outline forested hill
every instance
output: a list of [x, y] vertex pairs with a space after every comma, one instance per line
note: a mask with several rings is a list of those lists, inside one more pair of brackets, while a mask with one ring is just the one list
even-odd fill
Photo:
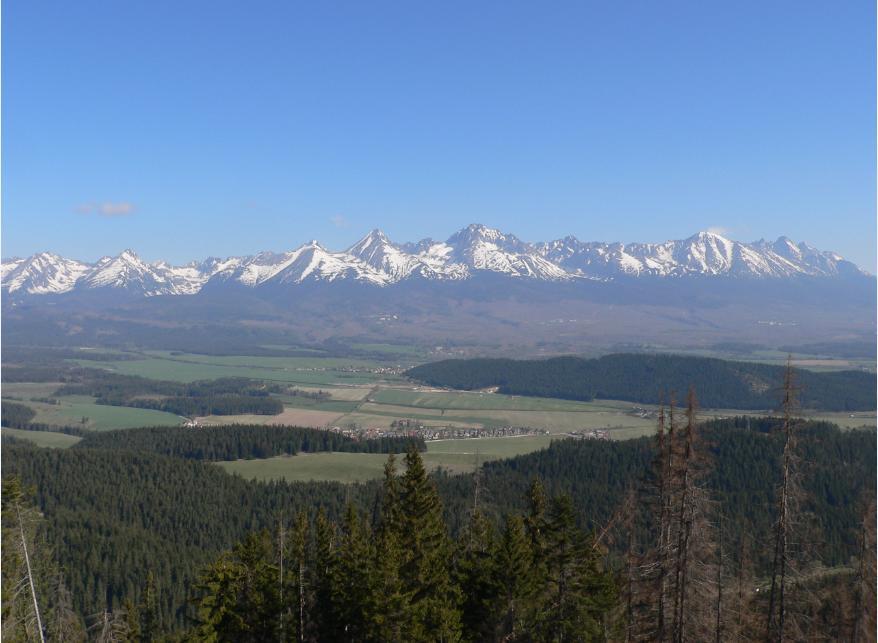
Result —
[[[469, 390], [497, 387], [500, 393], [516, 395], [549, 397], [587, 401], [598, 398], [653, 404], [668, 400], [669, 392], [676, 392], [678, 398], [683, 397], [690, 386], [696, 386], [700, 405], [704, 407], [739, 409], [776, 409], [785, 367], [764, 364], [687, 356], [643, 354], [613, 354], [595, 359], [561, 357], [542, 360], [522, 360], [486, 358], [445, 360], [415, 367], [406, 373], [411, 378], [430, 385]], [[851, 411], [874, 410], [876, 403], [876, 374], [857, 371], [817, 372], [793, 369], [802, 408], [832, 411]]]
[[199, 427], [152, 427], [90, 432], [74, 449], [104, 449], [155, 453], [187, 459], [212, 461], [267, 458], [279, 455], [294, 455], [301, 452], [403, 453], [413, 444], [420, 452], [427, 449], [421, 437], [387, 437], [365, 440], [356, 440], [330, 431], [292, 426], [234, 424], [207, 428]]
[[[4, 475], [18, 475], [27, 487], [33, 486], [48, 542], [65, 570], [77, 612], [86, 615], [120, 607], [126, 598], [140, 603], [148, 572], [152, 570], [158, 595], [162, 629], [169, 630], [190, 624], [192, 583], [204, 565], [253, 530], [276, 529], [279, 521], [292, 519], [296, 512], [324, 509], [329, 520], [340, 520], [347, 500], [371, 515], [381, 484], [345, 485], [334, 483], [249, 482], [205, 462], [146, 452], [146, 444], [131, 444], [137, 451], [113, 448], [42, 449], [4, 438], [2, 463]], [[654, 442], [646, 438], [621, 442], [593, 440], [557, 440], [547, 449], [514, 459], [485, 463], [480, 480], [480, 508], [498, 525], [502, 516], [525, 509], [527, 491], [533, 479], [541, 479], [551, 495], [570, 494], [587, 530], [606, 525], [632, 487], [649, 494], [649, 474], [655, 455]], [[840, 431], [830, 425], [810, 423], [801, 427], [798, 453], [803, 461], [808, 512], [814, 516], [814, 555], [825, 565], [842, 565], [858, 552], [859, 499], [875, 482], [875, 431]], [[782, 440], [776, 419], [738, 419], [706, 423], [702, 434], [714, 457], [706, 484], [726, 515], [726, 541], [734, 544], [747, 533], [755, 549], [750, 553], [759, 574], [765, 574], [766, 552], [754, 544], [766, 542], [774, 519], [772, 504], [778, 479]], [[452, 536], [461, 534], [472, 508], [473, 476], [435, 476]]]

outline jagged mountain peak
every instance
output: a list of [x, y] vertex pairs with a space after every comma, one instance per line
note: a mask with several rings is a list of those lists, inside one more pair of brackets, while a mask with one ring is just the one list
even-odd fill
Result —
[[498, 229], [489, 227], [483, 224], [471, 224], [451, 235], [447, 242], [452, 245], [462, 243], [487, 242], [496, 243], [512, 241], [517, 242], [518, 240], [512, 235], [505, 234]]
[[380, 250], [387, 246], [393, 245], [382, 230], [375, 228], [348, 248], [347, 252], [354, 256], [360, 256], [364, 254], [370, 254]]
[[333, 253], [314, 239], [288, 252], [263, 252], [247, 257], [210, 258], [175, 267], [166, 262], [145, 263], [132, 248], [90, 264], [64, 258], [51, 252], [41, 252], [27, 258], [12, 258], [2, 263], [2, 285], [7, 293], [56, 294], [96, 288], [122, 289], [137, 295], [188, 294], [198, 293], [206, 283], [236, 283], [248, 287], [322, 282], [350, 281], [384, 287], [414, 277], [430, 280], [464, 280], [486, 273], [544, 281], [566, 281], [580, 279], [614, 280], [623, 278], [704, 276], [738, 278], [784, 278], [798, 275], [828, 277], [844, 274], [864, 274], [836, 253], [824, 252], [782, 236], [775, 241], [737, 242], [711, 231], [702, 231], [685, 239], [660, 243], [620, 243], [584, 242], [571, 235], [551, 241], [531, 244], [483, 224], [471, 224], [440, 243], [427, 238], [415, 243], [394, 244], [380, 229], [374, 229], [344, 251]]

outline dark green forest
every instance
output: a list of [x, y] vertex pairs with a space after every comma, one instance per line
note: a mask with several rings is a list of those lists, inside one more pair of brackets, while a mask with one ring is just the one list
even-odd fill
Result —
[[[430, 385], [469, 390], [498, 387], [500, 393], [587, 401], [597, 398], [656, 404], [667, 400], [672, 392], [683, 395], [692, 382], [697, 382], [700, 405], [708, 408], [757, 409], [774, 410], [780, 397], [778, 384], [783, 379], [784, 367], [755, 363], [672, 355], [630, 354], [615, 354], [593, 359], [562, 357], [540, 360], [491, 359], [487, 358], [445, 360], [415, 367], [406, 372], [409, 377]], [[876, 408], [876, 374], [858, 371], [816, 372], [794, 369], [802, 407], [830, 411], [864, 411]]]
[[86, 438], [73, 447], [77, 449], [102, 449], [136, 451], [144, 451], [188, 459], [214, 461], [267, 458], [279, 455], [294, 455], [300, 452], [323, 452], [327, 451], [369, 453], [403, 453], [413, 444], [420, 452], [427, 449], [422, 438], [388, 437], [365, 440], [358, 440], [325, 430], [288, 426], [242, 425], [236, 424], [213, 427], [149, 427], [97, 432], [90, 432]]
[[[85, 446], [64, 450], [41, 449], [13, 440], [3, 440], [3, 475], [14, 474], [34, 490], [34, 500], [43, 516], [42, 533], [64, 571], [77, 614], [89, 615], [143, 603], [147, 576], [153, 580], [155, 618], [163, 631], [195, 627], [198, 610], [189, 600], [205, 595], [203, 572], [218, 556], [257, 531], [276, 534], [279, 524], [292, 527], [300, 512], [306, 512], [309, 529], [315, 530], [318, 512], [335, 525], [341, 539], [352, 505], [360, 529], [380, 533], [383, 486], [378, 482], [363, 484], [252, 482], [227, 474], [210, 463], [148, 452], [144, 449], [207, 454], [209, 442], [184, 446], [167, 440], [155, 429], [143, 429], [124, 449], [124, 435], [136, 430], [88, 436], [117, 441], [112, 450]], [[590, 440], [557, 440], [548, 449], [514, 459], [485, 463], [477, 476], [436, 474], [430, 478], [437, 491], [448, 539], [464, 543], [472, 526], [473, 501], [478, 486], [479, 514], [499, 540], [511, 518], [527, 513], [533, 480], [542, 480], [548, 498], [570, 496], [570, 514], [584, 534], [600, 534], [619, 520], [619, 510], [631, 495], [647, 499], [654, 487], [655, 440], [643, 439], [621, 442]], [[764, 543], [772, 531], [774, 498], [783, 441], [778, 418], [740, 419], [707, 422], [700, 428], [701, 450], [713, 461], [704, 473], [704, 485], [722, 512], [729, 559], [750, 559], [756, 577], [767, 574], [771, 556]], [[857, 556], [862, 497], [875, 487], [875, 431], [843, 431], [823, 423], [802, 423], [799, 440], [810, 542], [814, 543], [811, 559], [827, 566], [846, 566]], [[625, 559], [625, 538], [606, 536], [600, 564], [618, 576]], [[625, 513], [632, 517], [629, 531], [637, 541], [647, 542], [651, 528], [650, 512], [642, 507]]]

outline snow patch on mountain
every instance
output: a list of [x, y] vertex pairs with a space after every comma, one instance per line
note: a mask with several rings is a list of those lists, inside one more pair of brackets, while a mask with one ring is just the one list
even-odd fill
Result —
[[332, 252], [314, 241], [284, 253], [265, 252], [245, 257], [214, 258], [177, 267], [164, 262], [146, 263], [131, 250], [88, 264], [45, 252], [26, 258], [15, 258], [2, 262], [2, 288], [8, 293], [59, 294], [82, 290], [111, 289], [142, 296], [197, 294], [207, 283], [234, 283], [250, 288], [293, 285], [308, 282], [349, 281], [383, 287], [415, 277], [430, 280], [464, 280], [486, 273], [543, 281], [610, 280], [619, 278], [704, 276], [738, 278], [782, 278], [800, 275], [826, 277], [864, 272], [835, 253], [821, 251], [802, 243], [796, 244], [784, 236], [773, 242], [761, 240], [747, 245], [707, 231], [682, 240], [654, 244], [583, 242], [573, 236], [532, 244], [493, 228], [473, 223], [444, 241], [425, 239], [414, 243], [394, 244], [381, 230], [373, 230], [343, 252]]

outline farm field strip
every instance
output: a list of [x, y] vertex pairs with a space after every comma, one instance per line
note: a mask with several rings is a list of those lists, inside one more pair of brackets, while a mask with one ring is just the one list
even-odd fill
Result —
[[186, 383], [201, 380], [216, 379], [228, 377], [241, 377], [250, 379], [311, 386], [333, 387], [333, 385], [350, 386], [369, 384], [388, 377], [372, 373], [358, 373], [328, 370], [324, 371], [304, 371], [262, 368], [251, 366], [232, 366], [195, 362], [180, 362], [159, 358], [110, 362], [100, 362], [81, 360], [73, 360], [80, 365], [100, 368], [125, 375], [135, 375], [151, 379], [173, 381]]
[[[28, 401], [19, 402], [32, 408], [37, 412], [33, 422], [51, 425], [66, 425], [79, 426], [92, 430], [109, 430], [119, 428], [130, 428], [146, 426], [174, 426], [183, 423], [183, 418], [173, 414], [155, 410], [130, 407], [102, 405], [94, 403], [94, 399], [86, 396], [66, 396], [57, 398], [59, 405]], [[82, 418], [87, 418], [86, 423], [82, 422]]]
[[31, 398], [43, 398], [50, 397], [64, 384], [61, 382], [2, 382], [2, 398], [19, 398], [23, 400], [28, 400]]
[[[284, 479], [288, 481], [325, 481], [358, 482], [381, 478], [387, 458], [387, 454], [343, 453], [332, 452], [282, 456], [258, 460], [244, 460], [216, 463], [229, 472], [238, 474], [246, 478], [261, 480]], [[452, 473], [472, 472], [477, 465], [484, 462], [528, 453], [548, 446], [550, 439], [546, 436], [523, 436], [519, 437], [437, 441], [428, 443], [426, 452], [423, 457], [428, 470], [444, 469]], [[397, 467], [402, 467], [400, 458]]]
[[54, 448], [67, 448], [79, 442], [82, 438], [80, 437], [57, 432], [37, 431], [20, 430], [11, 428], [3, 427], [0, 431], [2, 431], [2, 435], [24, 440], [31, 442], [41, 447]]
[[582, 402], [549, 398], [522, 396], [514, 396], [492, 393], [483, 393], [464, 391], [444, 391], [440, 392], [393, 388], [382, 388], [368, 397], [368, 401], [373, 403], [436, 409], [480, 410], [533, 410], [581, 412], [590, 412], [600, 405], [592, 402]]
[[320, 400], [303, 396], [278, 395], [274, 396], [283, 403], [286, 408], [295, 408], [333, 412], [346, 413], [352, 412], [357, 409], [360, 404], [358, 401], [351, 401], [328, 399], [324, 400]]
[[147, 351], [142, 353], [150, 358], [156, 358], [176, 362], [211, 365], [229, 367], [245, 367], [260, 368], [270, 370], [289, 370], [304, 369], [337, 370], [349, 368], [359, 368], [363, 369], [380, 367], [384, 365], [373, 361], [354, 358], [316, 357], [268, 357], [239, 355], [227, 356], [217, 356], [183, 353], [176, 353], [168, 351]]

